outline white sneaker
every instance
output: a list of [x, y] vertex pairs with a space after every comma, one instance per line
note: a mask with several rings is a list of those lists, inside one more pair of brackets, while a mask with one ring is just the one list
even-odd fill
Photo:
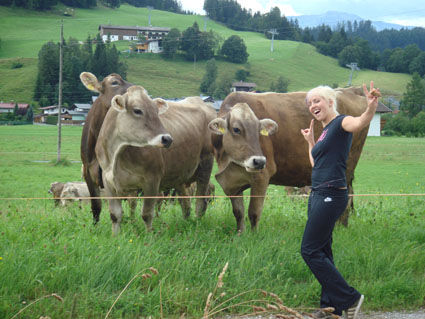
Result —
[[348, 319], [358, 319], [361, 306], [364, 300], [364, 295], [361, 295], [357, 302], [350, 308], [348, 308], [345, 312], [345, 318]]

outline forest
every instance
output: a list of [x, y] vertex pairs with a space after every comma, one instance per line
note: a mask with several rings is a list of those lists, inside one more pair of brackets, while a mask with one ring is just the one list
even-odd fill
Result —
[[274, 32], [274, 39], [300, 41], [314, 45], [319, 53], [336, 58], [341, 66], [354, 62], [361, 68], [391, 72], [412, 74], [417, 71], [422, 77], [425, 73], [425, 29], [420, 27], [412, 29], [390, 30], [377, 31], [369, 20], [357, 22], [342, 22], [334, 29], [324, 24], [313, 28], [300, 28], [297, 20], [288, 19], [283, 15], [278, 7], [274, 7], [267, 13], [263, 14], [242, 8], [236, 0], [205, 0], [203, 7], [209, 18], [224, 23], [227, 27], [237, 30], [249, 31], [263, 33], [266, 37], [271, 38]]
[[[97, 6], [97, 0], [0, 0], [0, 5], [4, 6], [15, 7], [37, 10], [49, 10], [60, 2], [67, 6], [77, 8], [91, 8]], [[104, 0], [100, 0], [100, 4], [113, 8], [118, 8], [122, 2], [138, 7], [143, 7], [150, 6], [155, 9], [174, 12], [177, 13], [183, 13], [180, 3], [176, 0]]]

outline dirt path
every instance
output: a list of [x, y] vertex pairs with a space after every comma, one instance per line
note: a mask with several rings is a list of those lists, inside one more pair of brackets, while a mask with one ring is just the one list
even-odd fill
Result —
[[[405, 311], [383, 312], [367, 312], [361, 313], [360, 319], [425, 319], [425, 309], [421, 309], [416, 311]], [[276, 317], [272, 315], [267, 316], [263, 316], [257, 315], [259, 316], [243, 316], [244, 319], [275, 319]], [[230, 319], [237, 319], [241, 317], [236, 316], [226, 316], [221, 318]], [[340, 317], [343, 318], [345, 317]]]
[[414, 311], [398, 312], [380, 312], [362, 313], [361, 319], [425, 319], [425, 309], [421, 309], [423, 310]]

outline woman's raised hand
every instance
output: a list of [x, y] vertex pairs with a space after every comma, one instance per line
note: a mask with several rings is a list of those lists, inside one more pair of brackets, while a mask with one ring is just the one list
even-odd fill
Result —
[[314, 137], [314, 119], [312, 119], [310, 125], [310, 127], [305, 129], [301, 129], [301, 132], [305, 139], [309, 144], [313, 145], [315, 144]]

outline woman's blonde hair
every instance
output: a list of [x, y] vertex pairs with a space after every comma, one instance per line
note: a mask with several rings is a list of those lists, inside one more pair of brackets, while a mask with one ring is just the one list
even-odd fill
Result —
[[307, 92], [306, 99], [306, 104], [310, 98], [315, 95], [320, 96], [328, 101], [331, 100], [334, 111], [338, 116], [340, 114], [337, 110], [337, 93], [335, 90], [328, 86], [319, 86], [315, 88], [314, 88]]

